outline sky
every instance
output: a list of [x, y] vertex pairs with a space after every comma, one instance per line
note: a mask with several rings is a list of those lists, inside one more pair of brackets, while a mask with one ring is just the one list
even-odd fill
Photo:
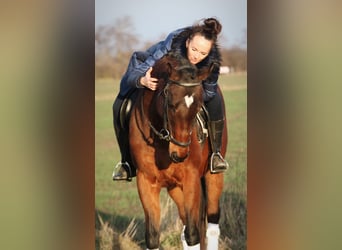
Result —
[[159, 0], [95, 0], [95, 27], [102, 25], [114, 24], [117, 19], [126, 16], [130, 16], [133, 24], [135, 34], [139, 36], [141, 42], [154, 41], [159, 41], [162, 35], [166, 36], [169, 33], [179, 28], [193, 25], [196, 22], [204, 18], [215, 17], [221, 22], [222, 26], [221, 38], [218, 43], [223, 47], [229, 47], [235, 45], [240, 45], [244, 37], [247, 30], [247, 0], [171, 0], [167, 1]]

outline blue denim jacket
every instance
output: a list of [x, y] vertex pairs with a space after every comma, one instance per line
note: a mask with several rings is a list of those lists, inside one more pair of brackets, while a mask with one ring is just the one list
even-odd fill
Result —
[[[126, 72], [121, 80], [120, 85], [120, 91], [119, 95], [125, 96], [132, 90], [138, 88], [142, 88], [140, 82], [140, 78], [144, 76], [149, 68], [154, 66], [155, 62], [162, 58], [166, 54], [171, 50], [172, 43], [174, 38], [179, 34], [187, 28], [181, 28], [169, 34], [165, 40], [158, 43], [154, 45], [144, 52], [140, 51], [134, 52], [131, 58]], [[207, 79], [203, 80], [204, 94], [203, 92], [204, 101], [210, 100], [216, 93], [217, 87], [217, 83], [219, 72], [219, 67], [220, 55], [215, 45], [213, 52], [209, 54], [209, 61], [215, 61], [218, 66], [211, 74]]]
[[158, 43], [149, 48], [146, 52], [138, 51], [133, 53], [130, 60], [127, 70], [120, 82], [120, 95], [125, 96], [133, 89], [142, 87], [139, 82], [141, 77], [143, 77], [149, 68], [154, 66], [155, 62], [160, 59], [166, 54], [170, 51], [172, 43], [173, 38], [178, 34], [184, 30], [184, 28], [175, 31], [169, 34], [165, 40]]

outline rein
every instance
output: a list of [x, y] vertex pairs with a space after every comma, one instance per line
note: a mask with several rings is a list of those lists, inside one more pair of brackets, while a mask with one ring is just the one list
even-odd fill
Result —
[[[163, 128], [159, 131], [153, 126], [151, 122], [149, 122], [149, 125], [155, 135], [157, 135], [159, 139], [174, 143], [175, 144], [181, 147], [188, 147], [191, 143], [191, 138], [186, 142], [182, 142], [173, 137], [171, 130], [168, 129], [168, 123], [169, 125], [168, 116], [168, 111], [167, 102], [165, 101], [164, 104], [164, 111], [163, 119], [164, 123], [163, 124]], [[191, 87], [200, 86], [202, 82], [190, 83], [184, 83], [168, 79], [170, 80], [167, 82], [163, 92], [166, 100], [167, 94], [167, 88], [169, 84], [176, 84], [183, 87]], [[141, 104], [143, 108], [143, 98], [141, 98], [142, 102]], [[142, 108], [142, 114], [144, 117], [144, 112]], [[192, 134], [192, 130], [191, 129], [190, 134], [191, 135]]]

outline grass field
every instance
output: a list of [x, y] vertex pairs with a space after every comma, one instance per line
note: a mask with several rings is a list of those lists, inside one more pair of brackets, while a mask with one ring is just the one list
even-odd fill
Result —
[[[119, 80], [107, 79], [100, 79], [95, 82], [95, 192], [95, 206], [96, 212], [95, 216], [96, 228], [96, 249], [144, 249], [144, 217], [137, 191], [135, 179], [131, 182], [112, 182], [112, 175], [113, 167], [120, 159], [119, 149], [115, 137], [112, 122], [112, 104], [118, 92]], [[224, 192], [221, 198], [221, 215], [220, 226], [221, 230], [220, 243], [220, 249], [246, 249], [247, 229], [246, 201], [247, 187], [247, 78], [246, 73], [220, 76], [219, 82], [225, 99], [229, 133], [228, 150], [226, 156], [231, 168], [225, 172], [225, 179]], [[161, 236], [161, 240], [163, 249], [181, 249], [179, 237], [181, 227], [175, 207], [163, 190], [161, 200], [163, 209], [162, 226], [164, 232]]]

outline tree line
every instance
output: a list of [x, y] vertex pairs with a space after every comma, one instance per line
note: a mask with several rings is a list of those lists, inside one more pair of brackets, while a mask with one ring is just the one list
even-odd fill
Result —
[[[138, 37], [134, 32], [134, 27], [130, 17], [126, 17], [119, 19], [112, 25], [102, 25], [97, 27], [95, 31], [95, 78], [104, 78], [109, 77], [117, 79], [122, 77], [126, 70], [130, 58], [133, 52], [139, 50], [145, 50], [156, 42], [149, 41], [139, 45], [137, 48], [139, 41]], [[247, 58], [246, 39], [244, 38], [240, 45], [236, 45], [229, 48], [221, 47], [220, 49], [222, 56], [222, 66], [228, 66], [232, 71], [239, 72], [247, 70]], [[165, 36], [159, 39], [163, 40]]]

